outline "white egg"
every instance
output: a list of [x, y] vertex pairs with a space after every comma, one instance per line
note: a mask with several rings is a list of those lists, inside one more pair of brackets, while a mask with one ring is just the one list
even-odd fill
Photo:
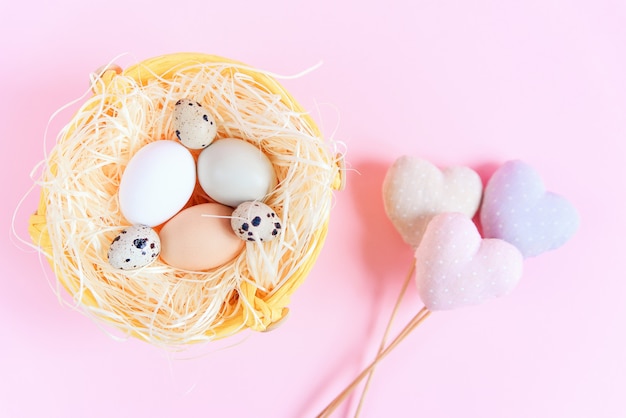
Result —
[[276, 184], [276, 176], [272, 165], [268, 157], [257, 147], [241, 139], [225, 138], [216, 141], [199, 154], [197, 170], [199, 182], [203, 190], [214, 200], [228, 206], [235, 207], [246, 201], [263, 200]]
[[257, 241], [264, 242], [270, 241], [278, 237], [282, 231], [282, 222], [273, 209], [264, 203], [258, 202], [244, 202], [237, 207], [233, 212], [231, 220], [231, 226], [236, 235], [243, 240], [253, 242]]
[[189, 150], [175, 141], [161, 140], [150, 143], [139, 150], [131, 159], [122, 176], [119, 189], [119, 199], [121, 212], [131, 224], [140, 224], [150, 226], [156, 226], [168, 220], [182, 209], [192, 195], [196, 180], [195, 162]]
[[134, 225], [123, 230], [112, 242], [108, 251], [108, 259], [110, 264], [115, 268], [125, 270], [131, 270], [147, 266], [157, 259], [161, 250], [160, 240], [158, 234], [150, 227], [143, 225]]
[[207, 147], [214, 139], [217, 133], [217, 127], [216, 122], [212, 115], [198, 102], [188, 99], [181, 99], [175, 105], [172, 124], [176, 136], [185, 147], [192, 149], [202, 149]]

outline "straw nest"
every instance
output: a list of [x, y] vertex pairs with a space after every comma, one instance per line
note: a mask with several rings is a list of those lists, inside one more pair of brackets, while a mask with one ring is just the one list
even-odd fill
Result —
[[[200, 54], [172, 54], [148, 60], [122, 71], [114, 68], [92, 76], [92, 95], [58, 136], [56, 145], [45, 160], [40, 185], [42, 189], [39, 208], [30, 221], [30, 236], [49, 260], [58, 280], [82, 309], [128, 334], [157, 345], [178, 346], [225, 337], [246, 328], [261, 331], [269, 329], [287, 314], [289, 298], [311, 269], [324, 241], [334, 190], [341, 189], [341, 159], [322, 138], [314, 122], [270, 74], [224, 58]], [[107, 262], [107, 250], [113, 238], [128, 224], [119, 210], [118, 189], [124, 169], [131, 158], [141, 147], [153, 141], [173, 138], [172, 113], [176, 101], [183, 97], [192, 98], [213, 111], [219, 128], [217, 138], [236, 137], [252, 143], [268, 156], [277, 174], [278, 184], [266, 201], [284, 221], [284, 230], [279, 239], [266, 243], [249, 243], [235, 259], [213, 270], [200, 272], [180, 271], [160, 261], [134, 271], [115, 270]], [[197, 187], [188, 206], [206, 202], [209, 198]]]

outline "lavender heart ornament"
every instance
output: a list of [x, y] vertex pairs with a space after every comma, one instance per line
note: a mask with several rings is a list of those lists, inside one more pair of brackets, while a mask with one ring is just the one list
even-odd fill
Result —
[[529, 165], [519, 160], [505, 162], [492, 176], [485, 187], [483, 202], [481, 207], [480, 218], [485, 237], [502, 239], [516, 246], [525, 257], [532, 257], [561, 246], [573, 236], [579, 225], [579, 217], [575, 208], [563, 197], [547, 191], [539, 174]]
[[430, 311], [455, 309], [461, 307], [480, 304], [488, 300], [510, 293], [522, 277], [523, 258], [520, 252], [512, 245], [500, 239], [482, 239], [474, 223], [467, 216], [457, 213], [444, 213], [436, 216], [431, 220], [415, 253], [416, 261], [416, 283], [418, 292], [424, 304]]

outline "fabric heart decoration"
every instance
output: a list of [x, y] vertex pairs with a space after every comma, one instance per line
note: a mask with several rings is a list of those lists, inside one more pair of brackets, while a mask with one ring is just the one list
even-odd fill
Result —
[[518, 283], [522, 275], [523, 257], [516, 247], [500, 239], [482, 239], [474, 223], [467, 216], [457, 213], [445, 213], [434, 217], [430, 222], [415, 253], [416, 261], [416, 281], [418, 293], [426, 307], [431, 311], [456, 309], [460, 307], [480, 304], [490, 299], [510, 293]]
[[480, 216], [484, 237], [500, 238], [516, 246], [525, 257], [531, 257], [559, 247], [569, 240], [578, 228], [579, 218], [577, 211], [565, 198], [547, 191], [539, 174], [527, 164], [519, 160], [505, 162], [493, 175], [486, 185]]
[[402, 156], [394, 162], [388, 171], [383, 182], [383, 200], [386, 213], [390, 220], [405, 242], [414, 248], [418, 246], [429, 222], [435, 215], [447, 212], [455, 212], [462, 213], [471, 218], [476, 212], [480, 204], [482, 192], [482, 183], [478, 174], [470, 168], [464, 167], [452, 167], [441, 170], [426, 160], [406, 156]]

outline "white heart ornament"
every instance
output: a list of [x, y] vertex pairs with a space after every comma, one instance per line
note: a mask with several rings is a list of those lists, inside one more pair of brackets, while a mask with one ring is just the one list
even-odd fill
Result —
[[433, 217], [415, 254], [416, 260], [416, 283], [418, 292], [424, 304], [430, 311], [455, 309], [460, 307], [480, 304], [490, 299], [506, 295], [512, 291], [522, 277], [523, 257], [519, 250], [511, 244], [499, 239], [482, 239], [472, 220], [461, 214], [447, 213]]
[[480, 204], [482, 192], [482, 183], [478, 173], [467, 167], [452, 167], [441, 170], [426, 160], [407, 156], [402, 156], [395, 161], [388, 171], [383, 182], [383, 198], [385, 210], [390, 220], [405, 242], [414, 248], [418, 246], [429, 222], [436, 215], [448, 212], [458, 212], [470, 217], [474, 216]]

